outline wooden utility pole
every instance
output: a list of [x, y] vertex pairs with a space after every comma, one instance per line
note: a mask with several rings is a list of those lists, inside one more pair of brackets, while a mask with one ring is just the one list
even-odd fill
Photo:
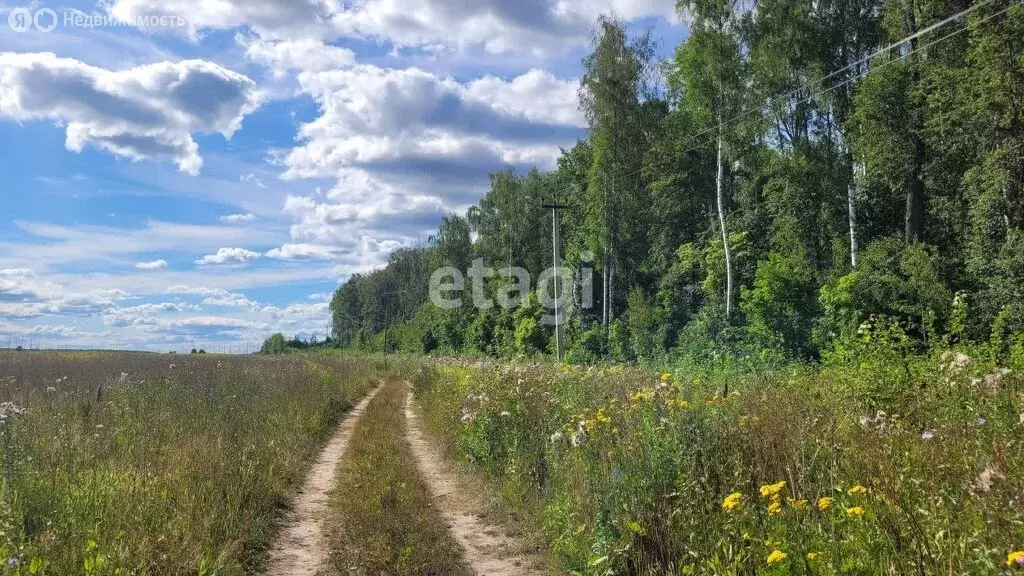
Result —
[[568, 208], [568, 206], [556, 204], [547, 204], [542, 207], [552, 209], [552, 236], [553, 242], [554, 300], [555, 322], [556, 349], [557, 361], [562, 362], [564, 355], [563, 331], [559, 305], [559, 269], [561, 264], [560, 253], [560, 229], [559, 210]]

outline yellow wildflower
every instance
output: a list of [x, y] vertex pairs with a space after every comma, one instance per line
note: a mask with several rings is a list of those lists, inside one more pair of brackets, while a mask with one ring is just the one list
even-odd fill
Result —
[[786, 481], [783, 480], [774, 484], [760, 486], [760, 492], [761, 496], [768, 498], [778, 495], [786, 486]]
[[808, 560], [812, 561], [816, 559], [818, 555], [818, 554], [814, 552], [810, 552], [806, 555]]
[[799, 499], [787, 498], [787, 503], [792, 507], [796, 509], [802, 509], [806, 507], [809, 502], [805, 499]]
[[738, 492], [734, 492], [725, 498], [722, 505], [723, 509], [727, 512], [732, 512], [740, 506], [743, 497], [742, 493]]
[[781, 501], [775, 500], [768, 506], [768, 511], [770, 515], [776, 515], [782, 512], [782, 506]]
[[829, 510], [833, 504], [834, 499], [829, 497], [821, 497], [817, 502], [817, 508], [823, 512]]
[[675, 398], [668, 400], [668, 407], [675, 409], [689, 409], [691, 405], [688, 401], [684, 400], [674, 399]]
[[771, 565], [778, 564], [782, 562], [787, 558], [787, 554], [779, 550], [774, 550], [766, 559], [766, 564]]
[[1006, 562], [1006, 566], [1011, 567], [1020, 567], [1024, 566], [1024, 551], [1015, 551], [1008, 554]]
[[864, 512], [864, 508], [859, 506], [847, 508], [846, 512], [847, 516], [854, 517], [858, 517], [862, 516]]
[[849, 495], [853, 496], [866, 494], [868, 491], [868, 489], [862, 485], [857, 485], [850, 488], [847, 492]]
[[668, 382], [671, 378], [671, 373], [662, 373], [660, 376], [660, 380], [663, 382]]

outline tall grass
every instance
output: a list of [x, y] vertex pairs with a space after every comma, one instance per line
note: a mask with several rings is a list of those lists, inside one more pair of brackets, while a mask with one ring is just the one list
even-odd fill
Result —
[[301, 483], [310, 460], [346, 410], [372, 386], [369, 367], [355, 360], [246, 357], [212, 357], [108, 353], [22, 353], [0, 354], [0, 397], [5, 415], [0, 426], [2, 478], [0, 485], [0, 557], [7, 574], [88, 574], [228, 575], [253, 573], [263, 566], [267, 544], [292, 491]]
[[948, 351], [917, 358], [877, 338], [830, 367], [791, 367], [766, 376], [748, 376], [709, 381], [683, 370], [661, 374], [636, 368], [587, 368], [534, 364], [423, 362], [411, 372], [431, 430], [446, 439], [452, 452], [482, 470], [509, 503], [533, 522], [569, 574], [993, 574], [1019, 566], [1007, 555], [1024, 547], [1024, 378], [1020, 372], [996, 368], [980, 354]]

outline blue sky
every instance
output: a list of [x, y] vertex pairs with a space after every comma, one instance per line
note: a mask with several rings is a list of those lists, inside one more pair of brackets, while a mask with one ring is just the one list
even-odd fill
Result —
[[[591, 27], [598, 14], [614, 13], [637, 30], [651, 27], [667, 55], [685, 35], [669, 0], [121, 0], [0, 4], [0, 204], [0, 343], [183, 351], [195, 347], [242, 352], [275, 331], [306, 336], [327, 330], [329, 296], [349, 275], [379, 267], [393, 249], [422, 243], [447, 212], [462, 212], [486, 190], [489, 173], [507, 166], [552, 168], [559, 150], [583, 134], [585, 122], [575, 103], [579, 74]], [[85, 16], [96, 17], [94, 26], [82, 26]]]

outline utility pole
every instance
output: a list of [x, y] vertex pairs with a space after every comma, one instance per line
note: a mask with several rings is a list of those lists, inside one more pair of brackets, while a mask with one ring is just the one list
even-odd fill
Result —
[[563, 349], [564, 343], [563, 331], [558, 302], [559, 302], [559, 275], [558, 271], [561, 264], [560, 259], [560, 231], [559, 210], [568, 208], [568, 206], [556, 204], [547, 204], [542, 207], [552, 209], [553, 243], [554, 291], [555, 330], [556, 342], [556, 349], [557, 361], [562, 362], [564, 355]]

